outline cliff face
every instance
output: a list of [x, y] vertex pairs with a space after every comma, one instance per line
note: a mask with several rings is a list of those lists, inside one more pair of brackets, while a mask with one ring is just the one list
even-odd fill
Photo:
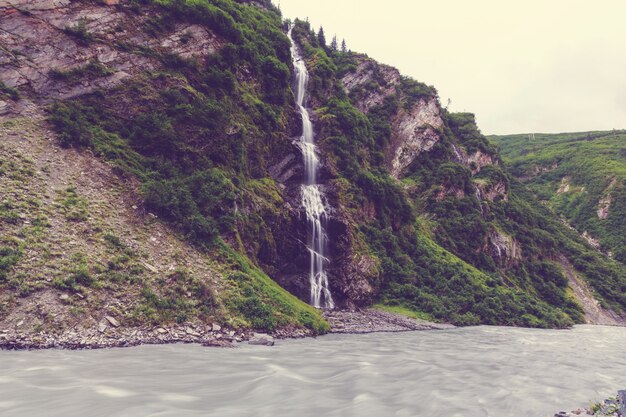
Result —
[[[80, 232], [80, 238], [45, 243], [58, 248], [64, 263], [52, 264], [60, 280], [49, 281], [29, 270], [24, 286], [17, 285], [31, 259], [20, 240], [21, 216], [32, 224], [37, 216], [15, 209], [43, 192], [46, 174], [19, 195], [4, 193], [0, 224], [15, 238], [1, 253], [0, 288], [4, 291], [0, 318], [12, 324], [24, 308], [42, 305], [34, 316], [45, 316], [46, 305], [30, 301], [69, 294], [79, 323], [94, 323], [111, 313], [124, 322], [160, 324], [178, 320], [217, 321], [232, 327], [273, 329], [305, 326], [314, 333], [326, 329], [315, 312], [279, 288], [274, 281], [305, 302], [309, 298], [307, 232], [301, 200], [303, 162], [296, 140], [301, 126], [292, 98], [291, 56], [279, 13], [269, 2], [137, 1], [14, 1], [0, 9], [0, 115], [9, 136], [29, 135], [24, 126], [34, 124], [45, 155], [63, 155], [72, 169], [55, 164], [68, 188], [75, 187], [90, 207], [101, 200], [119, 209], [119, 219], [110, 220], [103, 210], [78, 222], [61, 221], [57, 234]], [[587, 257], [586, 249], [541, 207], [534, 207], [525, 192], [503, 169], [497, 151], [478, 130], [472, 114], [454, 114], [441, 107], [435, 90], [363, 55], [334, 51], [319, 43], [306, 23], [297, 21], [293, 31], [311, 74], [308, 99], [322, 161], [321, 186], [327, 200], [331, 289], [339, 306], [353, 308], [381, 301], [459, 324], [482, 323], [555, 327], [582, 321], [582, 310], [567, 290], [567, 281], [554, 265], [555, 256]], [[83, 169], [73, 169], [75, 157], [107, 169], [101, 197], [80, 182]], [[601, 264], [610, 286], [601, 290], [601, 298], [618, 311], [624, 302], [613, 292], [624, 280], [614, 266], [590, 255], [592, 265]], [[78, 256], [85, 279], [64, 269], [76, 251], [71, 242], [99, 242], [93, 257]], [[113, 248], [134, 241], [136, 255], [118, 268]], [[1, 168], [16, 165], [18, 140], [11, 140]], [[114, 311], [95, 302], [110, 296], [119, 301]], [[164, 256], [149, 249], [159, 242], [169, 249]], [[158, 224], [158, 232], [145, 233], [143, 224]], [[58, 203], [53, 197], [42, 203], [52, 211]], [[115, 281], [122, 272], [134, 281]], [[62, 198], [82, 202], [73, 194]], [[5, 169], [0, 179], [9, 185]], [[211, 268], [196, 268], [195, 261]], [[59, 317], [70, 315], [69, 306]]]
[[2, 22], [3, 30], [0, 39], [4, 48], [0, 53], [3, 81], [7, 86], [28, 88], [42, 100], [65, 99], [87, 94], [99, 89], [109, 89], [142, 72], [159, 67], [157, 58], [132, 50], [139, 48], [159, 49], [186, 58], [202, 58], [217, 51], [224, 43], [212, 31], [199, 25], [187, 24], [174, 24], [166, 34], [155, 37], [142, 30], [143, 26], [149, 24], [150, 14], [134, 15], [122, 12], [115, 7], [106, 7], [94, 4], [77, 7], [69, 1], [8, 2], [13, 5], [2, 10]]

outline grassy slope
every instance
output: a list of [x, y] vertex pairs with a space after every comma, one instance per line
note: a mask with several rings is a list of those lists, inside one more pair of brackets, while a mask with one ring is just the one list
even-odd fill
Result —
[[[589, 132], [554, 134], [536, 134], [532, 141], [525, 135], [491, 136], [490, 140], [499, 145], [502, 153], [510, 168], [512, 174], [522, 179], [540, 199], [548, 202], [555, 212], [564, 217], [581, 233], [585, 231], [598, 240], [605, 251], [610, 251], [616, 260], [626, 263], [626, 132]], [[606, 219], [600, 219], [597, 213], [601, 201], [609, 196], [611, 201]]]
[[208, 252], [193, 247], [174, 231], [146, 212], [136, 181], [116, 175], [111, 168], [86, 153], [59, 148], [53, 133], [48, 130], [42, 116], [0, 120], [0, 185], [2, 201], [0, 212], [0, 320], [8, 327], [25, 318], [24, 330], [64, 329], [70, 326], [90, 327], [104, 315], [114, 316], [125, 326], [160, 325], [178, 322], [217, 322], [235, 327], [250, 327], [267, 330], [302, 325], [317, 333], [329, 329], [315, 310], [284, 291], [265, 274], [224, 245], [218, 245]]

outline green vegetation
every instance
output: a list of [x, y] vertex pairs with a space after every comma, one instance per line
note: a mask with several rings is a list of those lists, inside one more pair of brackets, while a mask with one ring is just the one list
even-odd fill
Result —
[[[626, 264], [626, 133], [622, 131], [589, 132], [558, 134], [537, 134], [531, 139], [526, 135], [492, 136], [490, 140], [499, 145], [512, 173], [526, 184], [540, 200], [546, 201], [555, 212], [564, 218], [581, 233], [586, 232], [598, 240], [603, 250], [612, 253], [614, 259]], [[604, 209], [603, 219], [599, 213]]]
[[5, 97], [10, 99], [15, 100], [19, 99], [20, 96], [18, 91], [14, 88], [8, 86], [2, 82], [0, 82], [0, 98], [5, 98]]
[[77, 42], [83, 46], [87, 46], [96, 39], [95, 38], [94, 35], [87, 30], [86, 25], [87, 22], [83, 19], [73, 26], [69, 26], [64, 29], [64, 32], [68, 35], [72, 36]]
[[74, 187], [70, 187], [59, 193], [59, 199], [60, 209], [68, 220], [77, 222], [87, 220], [89, 214], [88, 211], [88, 205], [86, 200], [78, 195], [76, 190]]
[[219, 251], [220, 259], [233, 269], [229, 277], [231, 287], [227, 294], [226, 302], [231, 310], [239, 314], [239, 319], [235, 319], [232, 324], [237, 325], [247, 325], [257, 328], [272, 330], [282, 327], [298, 324], [302, 325], [316, 334], [326, 333], [329, 329], [328, 323], [323, 320], [316, 309], [303, 303], [294, 296], [288, 293], [256, 266], [252, 265], [247, 259], [227, 246], [222, 244]]
[[436, 320], [429, 314], [421, 312], [402, 306], [395, 306], [383, 304], [374, 304], [372, 308], [383, 311], [402, 315], [419, 320], [432, 321]]
[[187, 270], [179, 269], [160, 279], [157, 283], [160, 289], [159, 294], [146, 285], [141, 291], [142, 300], [135, 312], [135, 319], [141, 318], [155, 324], [173, 322], [183, 323], [193, 318], [198, 318], [205, 321], [214, 316], [218, 303], [215, 295], [206, 282], [193, 276]]
[[7, 278], [12, 267], [17, 264], [22, 254], [22, 252], [18, 245], [14, 242], [2, 242], [0, 248], [0, 283], [3, 283]]
[[55, 69], [51, 70], [49, 74], [51, 78], [58, 80], [75, 82], [85, 78], [97, 78], [113, 74], [112, 70], [98, 61], [94, 60], [83, 66], [67, 70], [61, 70]]

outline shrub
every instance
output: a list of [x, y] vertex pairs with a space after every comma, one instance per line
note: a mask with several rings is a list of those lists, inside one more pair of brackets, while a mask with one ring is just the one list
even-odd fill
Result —
[[88, 46], [95, 38], [93, 34], [89, 32], [86, 27], [86, 20], [82, 19], [74, 26], [68, 26], [63, 30], [65, 34], [72, 37], [76, 39], [78, 43], [84, 46]]

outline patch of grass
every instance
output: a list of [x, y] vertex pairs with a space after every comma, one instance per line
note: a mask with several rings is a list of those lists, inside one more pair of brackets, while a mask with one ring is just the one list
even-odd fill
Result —
[[78, 195], [76, 189], [73, 187], [68, 187], [67, 189], [59, 193], [60, 197], [60, 202], [59, 200], [60, 207], [67, 220], [77, 222], [85, 221], [89, 218], [88, 207], [88, 203], [86, 199]]
[[383, 311], [397, 314], [405, 316], [414, 319], [428, 321], [432, 322], [437, 321], [429, 313], [417, 311], [400, 305], [396, 305], [374, 304], [372, 308]]
[[86, 25], [87, 21], [85, 19], [81, 19], [76, 25], [72, 26], [68, 26], [63, 29], [63, 32], [69, 36], [73, 37], [78, 43], [84, 46], [88, 46], [92, 42], [95, 40], [95, 36], [87, 30]]
[[14, 200], [8, 198], [1, 202], [0, 203], [0, 222], [11, 224], [16, 224], [19, 222], [20, 218], [18, 211], [16, 209], [16, 204]]
[[284, 290], [257, 267], [251, 264], [249, 260], [222, 243], [220, 247], [220, 254], [230, 266], [231, 270], [229, 279], [230, 287], [226, 301], [229, 309], [235, 317], [239, 317], [239, 321], [235, 320], [232, 324], [252, 327], [261, 330], [271, 331], [281, 327], [297, 325], [307, 327], [313, 334], [323, 334], [330, 330], [329, 324], [323, 319], [318, 311]]
[[33, 161], [25, 156], [20, 154], [13, 149], [8, 148], [0, 144], [0, 177], [4, 176], [15, 181], [23, 181], [34, 175]]
[[18, 100], [20, 96], [19, 91], [16, 89], [8, 86], [4, 83], [0, 81], [0, 98], [9, 98], [13, 100]]
[[184, 269], [180, 269], [170, 274], [158, 283], [158, 289], [145, 285], [141, 292], [142, 299], [134, 312], [135, 320], [142, 322], [147, 321], [153, 324], [159, 324], [175, 322], [180, 323], [196, 318], [205, 320], [218, 314], [219, 304], [213, 291], [205, 281], [194, 276]]
[[23, 253], [18, 244], [14, 242], [12, 243], [8, 242], [0, 243], [0, 283], [6, 282], [7, 279], [12, 269], [19, 261]]
[[95, 283], [95, 279], [90, 270], [88, 263], [88, 259], [86, 255], [82, 253], [76, 253], [71, 256], [71, 260], [73, 263], [72, 267], [68, 275], [64, 278], [58, 278], [53, 281], [54, 286], [62, 290], [66, 290], [74, 292], [82, 292], [84, 287], [92, 287]]
[[110, 75], [115, 72], [110, 68], [98, 61], [94, 60], [85, 65], [74, 68], [68, 70], [52, 69], [49, 72], [49, 76], [53, 79], [66, 82], [71, 81], [78, 81], [85, 78], [93, 79]]

